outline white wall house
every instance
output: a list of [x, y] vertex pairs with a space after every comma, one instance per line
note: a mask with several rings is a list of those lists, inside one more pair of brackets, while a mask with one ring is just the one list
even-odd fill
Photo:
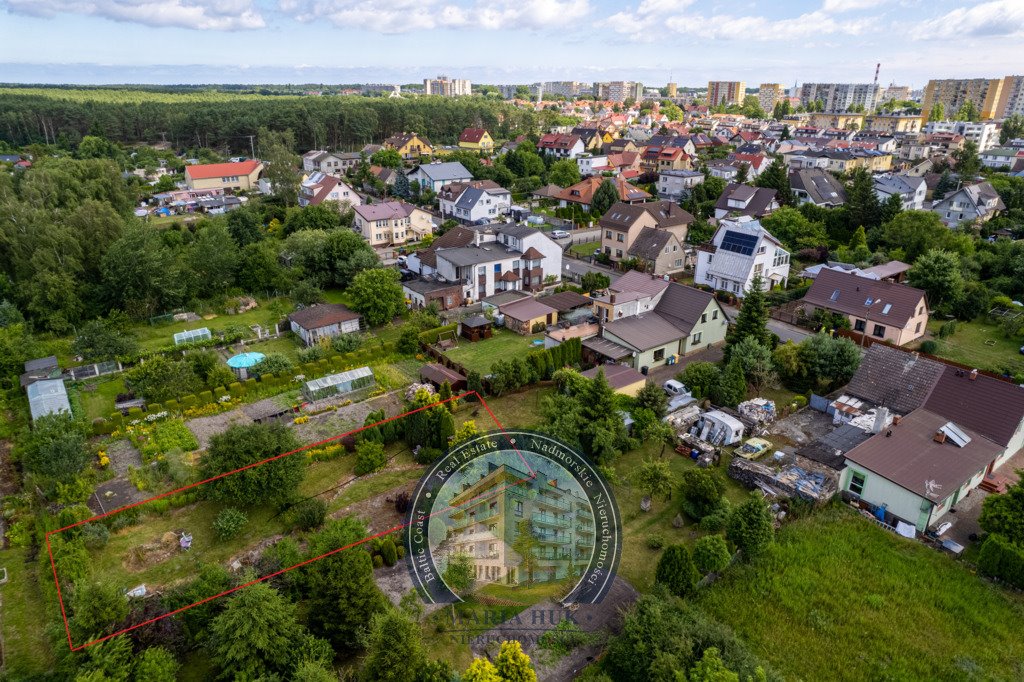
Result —
[[705, 180], [702, 172], [689, 170], [671, 170], [660, 172], [658, 177], [657, 188], [659, 198], [675, 201], [688, 197], [691, 189]]
[[790, 255], [778, 240], [762, 227], [758, 220], [743, 216], [735, 220], [723, 220], [716, 232], [710, 245], [702, 247], [698, 250], [694, 283], [707, 285], [719, 290], [728, 291], [741, 298], [749, 288], [754, 278], [760, 275], [765, 291], [776, 285], [785, 286], [789, 275]]
[[494, 222], [501, 217], [509, 214], [511, 209], [511, 194], [509, 190], [497, 186], [493, 187], [480, 187], [472, 186], [478, 183], [471, 183], [464, 186], [458, 185], [462, 189], [446, 193], [439, 194], [439, 204], [442, 218], [447, 219], [451, 218], [464, 223], [477, 223], [481, 221]]
[[429, 189], [436, 193], [446, 184], [457, 182], [470, 182], [473, 178], [472, 174], [459, 162], [435, 162], [427, 164], [422, 164], [406, 174], [410, 182], [417, 181], [422, 189]]
[[892, 194], [899, 194], [902, 200], [904, 210], [922, 210], [927, 191], [927, 186], [923, 177], [918, 177], [894, 174], [882, 174], [873, 177], [874, 189], [880, 203], [885, 203]]
[[977, 144], [979, 151], [985, 151], [999, 143], [999, 130], [994, 122], [949, 121], [947, 121], [929, 121], [924, 127], [924, 133], [928, 134], [937, 133], [952, 133], [962, 135], [965, 139], [973, 141]]
[[578, 167], [581, 177], [600, 174], [602, 170], [595, 170], [595, 168], [602, 169], [608, 165], [608, 157], [605, 155], [597, 155], [585, 154], [576, 158]]

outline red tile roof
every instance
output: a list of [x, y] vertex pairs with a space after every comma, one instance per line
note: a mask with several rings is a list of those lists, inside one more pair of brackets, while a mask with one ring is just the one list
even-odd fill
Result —
[[261, 166], [261, 162], [257, 160], [242, 161], [244, 162], [231, 163], [209, 164], [186, 166], [186, 173], [192, 180], [201, 179], [207, 179], [238, 176], [247, 176]]
[[458, 142], [479, 143], [487, 132], [481, 128], [466, 128], [461, 134]]

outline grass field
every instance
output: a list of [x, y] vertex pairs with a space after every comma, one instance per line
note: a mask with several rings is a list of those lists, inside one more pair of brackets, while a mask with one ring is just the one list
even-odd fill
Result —
[[[643, 592], [653, 587], [654, 577], [653, 567], [661, 552], [647, 548], [647, 539], [652, 535], [660, 535], [667, 544], [682, 543], [691, 545], [702, 535], [692, 520], [683, 515], [685, 523], [682, 528], [673, 528], [672, 521], [680, 512], [680, 498], [676, 492], [671, 500], [655, 499], [650, 512], [643, 512], [640, 508], [642, 492], [630, 483], [629, 475], [647, 459], [661, 456], [667, 460], [678, 484], [682, 472], [697, 466], [692, 460], [666, 448], [662, 456], [660, 443], [651, 442], [635, 451], [622, 455], [614, 464], [617, 481], [612, 487], [622, 519], [623, 545], [618, 574], [629, 581], [634, 587]], [[723, 456], [723, 462], [718, 472], [726, 483], [726, 496], [733, 504], [742, 501], [748, 494], [745, 488], [725, 475], [727, 460]]]
[[[109, 418], [113, 411], [117, 395], [125, 391], [123, 376], [119, 374], [115, 374], [88, 381], [78, 384], [76, 388], [79, 392], [86, 419], [90, 422], [97, 417]], [[95, 385], [95, 390], [83, 390], [86, 385]]]
[[12, 680], [23, 679], [32, 679], [50, 669], [53, 663], [53, 654], [50, 648], [50, 640], [46, 633], [48, 611], [40, 606], [42, 596], [38, 582], [40, 573], [38, 562], [27, 560], [28, 551], [24, 549], [0, 550], [0, 566], [7, 569], [7, 583], [0, 587], [0, 626], [3, 640], [3, 678]]
[[999, 327], [983, 319], [967, 323], [958, 321], [955, 333], [945, 339], [938, 339], [937, 334], [944, 320], [933, 319], [928, 323], [928, 328], [938, 345], [937, 355], [967, 365], [995, 372], [1001, 372], [1013, 367], [1015, 372], [1024, 372], [1024, 358], [1019, 351], [1024, 342], [1024, 338], [1008, 339]]
[[699, 602], [710, 614], [732, 627], [754, 652], [790, 679], [822, 680], [1024, 680], [1024, 599], [984, 582], [945, 555], [880, 529], [840, 505], [784, 526], [769, 553], [752, 564], [733, 566], [716, 584], [701, 593]]
[[[205, 327], [214, 332], [230, 326], [240, 326], [248, 328], [251, 324], [259, 324], [272, 330], [274, 323], [280, 320], [282, 316], [292, 310], [292, 305], [289, 299], [283, 297], [269, 300], [260, 299], [258, 307], [244, 313], [233, 315], [221, 315], [210, 313], [202, 315], [203, 319], [191, 322], [180, 322], [152, 325], [145, 323], [137, 324], [133, 330], [142, 349], [154, 350], [174, 344], [173, 333]], [[247, 330], [248, 336], [253, 335]]]
[[471, 370], [475, 370], [484, 375], [490, 373], [491, 367], [497, 360], [507, 360], [517, 357], [525, 356], [529, 351], [544, 347], [531, 345], [531, 341], [537, 339], [544, 339], [542, 334], [523, 336], [505, 329], [495, 328], [492, 338], [476, 342], [470, 342], [465, 339], [459, 339], [459, 346], [446, 352], [447, 356]]
[[600, 248], [600, 241], [594, 241], [590, 242], [585, 242], [573, 245], [567, 250], [570, 252], [580, 257], [592, 256], [596, 249]]

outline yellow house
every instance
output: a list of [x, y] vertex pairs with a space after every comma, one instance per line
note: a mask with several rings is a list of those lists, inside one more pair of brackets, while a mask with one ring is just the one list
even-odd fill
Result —
[[921, 131], [922, 125], [922, 116], [918, 115], [894, 114], [875, 114], [867, 117], [866, 122], [866, 129], [872, 131], [887, 133], [917, 133]]
[[410, 159], [417, 158], [421, 156], [428, 156], [433, 154], [433, 146], [426, 137], [417, 135], [416, 133], [400, 133], [392, 136], [386, 139], [383, 144], [383, 148], [394, 149], [405, 159]]
[[465, 128], [461, 135], [458, 142], [458, 146], [463, 149], [474, 151], [491, 153], [493, 151], [494, 145], [494, 141], [486, 130], [479, 128]]
[[811, 126], [821, 128], [831, 128], [847, 130], [861, 130], [864, 126], [865, 115], [858, 113], [813, 113], [809, 118], [809, 122]]
[[195, 190], [205, 190], [212, 189], [248, 191], [256, 188], [259, 176], [263, 169], [262, 163], [256, 159], [233, 163], [207, 164], [187, 166], [185, 170], [187, 188]]

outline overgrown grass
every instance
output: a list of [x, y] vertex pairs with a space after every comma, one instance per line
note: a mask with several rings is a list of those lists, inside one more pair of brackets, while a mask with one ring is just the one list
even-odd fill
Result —
[[[151, 325], [144, 321], [135, 325], [132, 331], [137, 335], [141, 349], [155, 350], [174, 343], [173, 333], [205, 327], [214, 333], [231, 326], [240, 326], [248, 328], [251, 324], [259, 324], [266, 328], [273, 329], [273, 325], [280, 320], [281, 315], [291, 311], [294, 307], [289, 299], [282, 297], [277, 299], [258, 299], [258, 307], [241, 314], [231, 315], [208, 313], [204, 316], [202, 311], [195, 311], [204, 318], [196, 321]], [[247, 335], [252, 338], [251, 331]]]
[[462, 364], [469, 370], [474, 370], [479, 372], [483, 375], [489, 374], [493, 364], [499, 360], [509, 360], [515, 357], [525, 356], [528, 352], [544, 346], [534, 346], [530, 343], [536, 339], [544, 339], [542, 334], [523, 336], [505, 329], [495, 328], [492, 338], [476, 342], [471, 342], [461, 337], [458, 341], [458, 347], [447, 351], [446, 355], [453, 360]]
[[585, 242], [573, 245], [567, 250], [571, 253], [577, 256], [582, 257], [592, 256], [596, 250], [600, 248], [602, 242], [598, 241]]
[[735, 566], [698, 598], [702, 608], [734, 629], [756, 654], [791, 679], [820, 680], [1024, 680], [1024, 599], [985, 582], [945, 555], [876, 527], [839, 504], [783, 527], [768, 554], [751, 564]]
[[[618, 573], [640, 591], [650, 590], [654, 583], [654, 566], [661, 552], [647, 547], [647, 539], [653, 535], [661, 536], [666, 544], [681, 543], [692, 545], [702, 534], [692, 520], [681, 512], [681, 498], [676, 490], [671, 500], [655, 499], [650, 512], [644, 512], [639, 508], [643, 493], [631, 483], [630, 476], [642, 463], [645, 458], [662, 458], [667, 460], [678, 484], [683, 471], [696, 467], [694, 461], [666, 447], [663, 456], [660, 443], [649, 442], [637, 450], [624, 454], [614, 464], [617, 482], [611, 485], [622, 520], [623, 544]], [[749, 493], [741, 484], [726, 476], [727, 458], [723, 455], [723, 462], [717, 472], [726, 483], [725, 496], [733, 504], [743, 501]], [[678, 513], [683, 515], [684, 525], [677, 529], [671, 524]]]
[[4, 679], [16, 680], [34, 678], [49, 670], [53, 663], [53, 653], [50, 647], [51, 640], [46, 633], [47, 623], [47, 610], [41, 606], [42, 595], [38, 581], [40, 573], [37, 562], [27, 561], [27, 549], [0, 550], [0, 567], [6, 568], [8, 580], [0, 589], [0, 627], [3, 639], [4, 669]]
[[[90, 421], [96, 418], [109, 418], [114, 409], [116, 396], [126, 391], [122, 375], [117, 374], [99, 378], [81, 383], [76, 386], [79, 393], [86, 419]], [[84, 386], [93, 384], [97, 387], [91, 391], [84, 390]]]
[[1012, 367], [1015, 372], [1024, 372], [1024, 357], [1018, 352], [1024, 341], [1023, 337], [1007, 338], [999, 326], [982, 319], [971, 322], [956, 322], [956, 332], [944, 339], [938, 339], [938, 332], [945, 320], [933, 319], [928, 323], [928, 330], [932, 335], [938, 346], [935, 355], [967, 365], [994, 372], [1002, 372]]

